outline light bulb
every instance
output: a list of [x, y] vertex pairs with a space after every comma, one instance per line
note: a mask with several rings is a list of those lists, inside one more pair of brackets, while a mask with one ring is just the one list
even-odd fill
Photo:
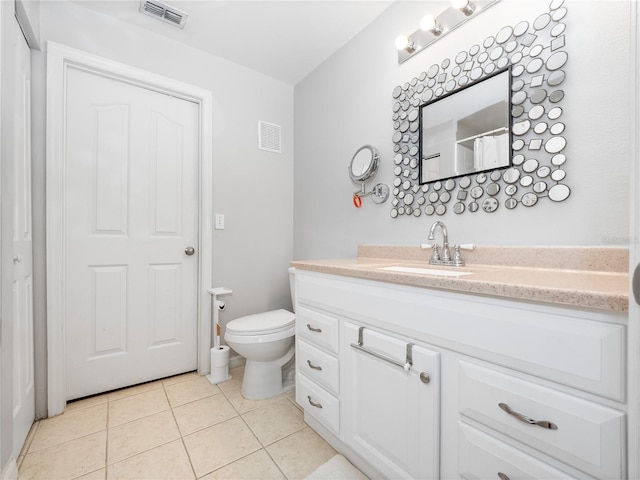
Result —
[[428, 31], [437, 36], [441, 34], [443, 29], [440, 23], [436, 19], [433, 15], [427, 14], [421, 19], [420, 24], [420, 28], [424, 31]]
[[410, 38], [405, 35], [401, 35], [396, 38], [395, 45], [395, 47], [399, 50], [404, 50], [410, 53], [414, 51], [415, 49], [414, 44]]
[[474, 4], [469, 0], [451, 0], [451, 6], [456, 9], [458, 9], [467, 16], [473, 14], [476, 8]]

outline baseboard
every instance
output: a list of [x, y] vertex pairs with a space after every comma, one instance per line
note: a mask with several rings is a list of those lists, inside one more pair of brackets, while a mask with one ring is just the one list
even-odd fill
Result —
[[0, 480], [18, 480], [18, 470], [16, 460], [15, 458], [11, 458], [8, 464], [2, 472], [2, 475], [0, 476]]
[[230, 357], [229, 364], [229, 369], [234, 368], [242, 366], [244, 366], [246, 362], [246, 359], [242, 356], [236, 353], [236, 354]]

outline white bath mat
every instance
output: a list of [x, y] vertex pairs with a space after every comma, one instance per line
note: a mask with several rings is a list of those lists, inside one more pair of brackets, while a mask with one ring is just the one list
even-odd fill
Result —
[[305, 478], [305, 480], [369, 480], [366, 476], [356, 468], [344, 457], [340, 454], [336, 455], [326, 462]]

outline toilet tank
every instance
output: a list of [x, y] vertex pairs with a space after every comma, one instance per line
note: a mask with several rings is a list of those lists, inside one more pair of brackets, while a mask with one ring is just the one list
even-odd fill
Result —
[[295, 285], [295, 269], [294, 267], [289, 267], [291, 268], [288, 268], [289, 277], [290, 289], [291, 297], [293, 308], [294, 313], [295, 311], [296, 306]]

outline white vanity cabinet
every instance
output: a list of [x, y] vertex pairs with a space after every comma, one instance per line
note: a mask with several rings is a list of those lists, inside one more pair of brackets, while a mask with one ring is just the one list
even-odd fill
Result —
[[[573, 308], [377, 282], [298, 269], [296, 277], [298, 350], [298, 398], [309, 424], [368, 475], [376, 478], [463, 479], [490, 478], [505, 479], [620, 479], [626, 477], [626, 315], [621, 312]], [[326, 371], [339, 370], [337, 388], [334, 376], [310, 372], [307, 359], [334, 365]], [[330, 407], [317, 408], [308, 402], [323, 394]], [[353, 347], [359, 345], [397, 361], [398, 365]], [[327, 323], [322, 332], [313, 332], [313, 318]], [[407, 344], [411, 344], [412, 365], [405, 371]], [[430, 378], [428, 383], [420, 380], [423, 371]], [[320, 336], [314, 345], [312, 333]]]

